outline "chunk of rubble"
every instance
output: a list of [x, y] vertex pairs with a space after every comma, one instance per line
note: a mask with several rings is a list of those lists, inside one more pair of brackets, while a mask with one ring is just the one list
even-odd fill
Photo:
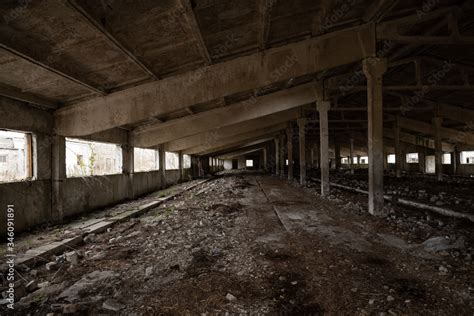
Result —
[[102, 306], [104, 309], [112, 311], [117, 312], [125, 308], [125, 305], [121, 304], [117, 301], [113, 299], [107, 299], [103, 304]]
[[454, 242], [453, 243], [449, 240], [443, 237], [433, 237], [424, 241], [420, 246], [422, 246], [424, 250], [425, 250], [429, 252], [439, 252], [452, 249], [462, 249], [465, 247], [464, 242], [464, 238], [460, 237]]
[[66, 252], [65, 255], [66, 261], [70, 262], [73, 265], [77, 265], [79, 262], [79, 256], [77, 252], [76, 251], [72, 251], [70, 252]]
[[104, 280], [110, 278], [114, 277], [117, 275], [112, 271], [105, 270], [107, 271], [95, 271], [90, 273], [86, 275], [78, 281], [68, 288], [61, 293], [58, 298], [60, 299], [64, 299], [69, 302], [74, 302], [80, 298], [80, 293], [84, 291], [88, 288], [93, 286], [96, 283]]

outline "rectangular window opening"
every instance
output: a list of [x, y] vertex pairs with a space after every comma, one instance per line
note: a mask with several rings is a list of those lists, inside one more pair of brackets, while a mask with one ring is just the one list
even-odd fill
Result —
[[396, 162], [396, 158], [395, 154], [389, 154], [387, 157], [387, 163], [390, 164], [395, 164]]
[[146, 172], [150, 171], [159, 170], [159, 151], [155, 149], [150, 149], [134, 147], [134, 172]]
[[0, 183], [5, 182], [13, 182], [25, 180], [33, 180], [33, 136], [31, 133], [27, 133], [15, 131], [0, 130]]
[[66, 138], [66, 177], [81, 177], [107, 175], [118, 174], [122, 173], [122, 149], [120, 145], [115, 144], [91, 141], [79, 139]]
[[246, 167], [253, 167], [254, 166], [253, 161], [254, 160], [249, 159], [251, 160], [246, 160]]
[[408, 153], [406, 156], [406, 162], [410, 164], [417, 163], [419, 163], [419, 160], [418, 153]]
[[474, 151], [462, 151], [460, 154], [460, 163], [463, 164], [474, 164]]
[[179, 157], [178, 153], [169, 152], [165, 152], [165, 156], [166, 162], [165, 167], [166, 165], [166, 170], [178, 170], [179, 168]]
[[364, 157], [360, 157], [360, 162], [358, 163], [363, 164], [368, 164], [368, 156], [362, 156]]
[[183, 155], [183, 169], [190, 169], [191, 167], [191, 156], [189, 155]]
[[444, 155], [443, 153], [442, 160], [442, 164], [446, 165], [450, 165], [451, 163], [451, 153], [445, 153]]

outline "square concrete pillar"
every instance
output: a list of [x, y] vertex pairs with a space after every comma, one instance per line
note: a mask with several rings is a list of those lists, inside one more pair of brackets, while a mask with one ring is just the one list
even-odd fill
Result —
[[386, 59], [380, 58], [368, 58], [363, 61], [363, 67], [364, 73], [367, 78], [368, 119], [368, 143], [369, 165], [369, 213], [378, 216], [384, 215], [384, 194], [383, 183], [384, 169], [383, 124], [383, 75], [387, 68], [387, 64]]
[[283, 178], [285, 174], [285, 164], [286, 166], [285, 159], [285, 145], [284, 147], [285, 141], [285, 136], [283, 131], [280, 136], [280, 160], [279, 158], [280, 164], [280, 177], [282, 177]]
[[125, 144], [121, 146], [122, 148], [122, 173], [127, 176], [128, 196], [129, 199], [133, 199], [134, 197], [133, 179], [134, 169], [134, 147], [127, 144]]
[[350, 173], [352, 175], [354, 175], [355, 172], [354, 171], [353, 156], [354, 158], [354, 138], [351, 137], [350, 140], [350, 147], [349, 152], [350, 150], [350, 156], [347, 158], [349, 159]]
[[400, 139], [401, 129], [398, 122], [398, 116], [393, 126], [394, 137], [395, 149], [395, 169], [396, 177], [399, 178], [401, 177], [402, 163], [402, 156], [400, 143]]
[[183, 156], [182, 150], [181, 152], [180, 150], [178, 154], [179, 159], [178, 161], [179, 165], [180, 179], [180, 181], [184, 181], [185, 180], [184, 173]]
[[422, 147], [420, 147], [418, 151], [418, 155], [419, 169], [420, 173], [425, 174], [426, 172], [426, 158], [425, 149]]
[[458, 173], [458, 169], [460, 164], [460, 154], [456, 146], [455, 146], [454, 150], [451, 154], [451, 158], [452, 168], [453, 175], [455, 175]]
[[341, 148], [339, 143], [337, 139], [335, 139], [335, 166], [336, 170], [340, 170], [341, 168], [341, 159], [340, 148]]
[[317, 143], [315, 143], [313, 148], [314, 152], [314, 167], [318, 169], [320, 168], [320, 159], [321, 155], [320, 150], [320, 145]]
[[301, 118], [296, 122], [298, 122], [299, 132], [299, 153], [300, 175], [300, 184], [305, 186], [306, 182], [306, 153], [305, 132], [306, 120], [305, 118]]
[[166, 162], [164, 146], [163, 145], [159, 145], [159, 164], [160, 176], [161, 186], [162, 188], [166, 187]]
[[268, 169], [267, 163], [268, 161], [267, 152], [267, 148], [263, 148], [263, 170], [267, 171]]
[[287, 138], [287, 149], [288, 169], [288, 180], [292, 180], [293, 178], [293, 129], [291, 125], [291, 124], [286, 128]]
[[320, 144], [319, 148], [320, 152], [320, 158], [319, 163], [321, 171], [321, 195], [326, 196], [330, 194], [329, 175], [329, 141], [328, 118], [328, 112], [330, 108], [330, 102], [323, 100], [317, 100], [317, 109], [319, 113], [320, 133]]
[[279, 160], [280, 160], [279, 156], [280, 152], [280, 140], [277, 136], [274, 140], [275, 148], [275, 175], [279, 175], [280, 171], [280, 164]]
[[63, 202], [63, 185], [66, 178], [66, 152], [65, 137], [61, 136], [52, 136], [52, 212], [51, 217], [52, 221], [58, 223], [62, 222], [64, 217]]
[[432, 121], [433, 121], [434, 138], [435, 142], [435, 167], [436, 177], [437, 181], [442, 181], [443, 179], [442, 164], [442, 159], [443, 153], [442, 149], [441, 128], [443, 119], [440, 117], [434, 117]]

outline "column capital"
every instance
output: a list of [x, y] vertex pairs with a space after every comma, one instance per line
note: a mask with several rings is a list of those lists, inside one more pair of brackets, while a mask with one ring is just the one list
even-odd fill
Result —
[[375, 78], [380, 77], [386, 72], [387, 68], [387, 59], [385, 58], [380, 58], [371, 57], [364, 59], [362, 63], [364, 73], [367, 78]]
[[318, 100], [316, 103], [316, 105], [318, 112], [326, 112], [330, 110], [331, 105], [330, 101], [324, 100]]
[[317, 101], [323, 100], [325, 99], [324, 90], [324, 85], [322, 80], [321, 80], [314, 82], [314, 90], [315, 96]]
[[441, 127], [443, 120], [443, 118], [439, 116], [436, 116], [432, 118], [432, 122], [435, 126], [440, 127]]
[[297, 121], [297, 123], [300, 128], [304, 128], [307, 123], [307, 118], [298, 118]]

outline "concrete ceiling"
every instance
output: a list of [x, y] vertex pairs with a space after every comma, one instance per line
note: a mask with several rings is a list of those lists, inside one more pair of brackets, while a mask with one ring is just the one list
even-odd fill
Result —
[[[233, 106], [247, 100], [323, 79], [335, 108], [361, 108], [354, 111], [330, 111], [330, 120], [364, 120], [367, 116], [363, 110], [366, 106], [365, 77], [360, 71], [360, 60], [375, 53], [380, 57], [387, 57], [391, 65], [384, 78], [384, 107], [401, 109], [393, 112], [424, 123], [430, 123], [433, 111], [446, 105], [473, 111], [474, 50], [474, 11], [472, 1], [441, 0], [428, 7], [417, 1], [378, 0], [333, 1], [229, 0], [142, 0], [138, 1], [118, 0], [61, 0], [11, 1], [0, 2], [0, 94], [26, 102], [55, 112], [58, 125], [68, 131], [80, 125], [79, 137], [120, 127], [130, 131], [156, 130], [196, 114]], [[453, 11], [460, 34], [471, 37], [455, 44], [426, 36], [449, 36], [448, 23], [441, 20], [451, 16]], [[444, 122], [446, 128], [461, 131], [473, 126], [471, 120], [449, 116]], [[414, 23], [396, 25], [404, 36], [413, 36], [416, 41], [404, 38], [390, 38], [391, 23], [406, 20], [408, 16], [419, 17]], [[285, 64], [291, 51], [298, 59], [292, 65]], [[419, 96], [420, 83], [433, 86]], [[317, 118], [315, 111], [310, 109], [302, 113], [310, 118]], [[353, 126], [361, 127], [365, 125], [345, 124], [348, 134]], [[412, 134], [430, 136], [413, 129]], [[231, 122], [220, 122], [219, 126], [230, 126]], [[376, 26], [377, 38], [370, 32]], [[204, 133], [205, 129], [200, 128], [196, 133]], [[267, 110], [261, 116], [273, 114]], [[181, 84], [184, 78], [189, 86]], [[376, 47], [370, 47], [372, 39]]]

